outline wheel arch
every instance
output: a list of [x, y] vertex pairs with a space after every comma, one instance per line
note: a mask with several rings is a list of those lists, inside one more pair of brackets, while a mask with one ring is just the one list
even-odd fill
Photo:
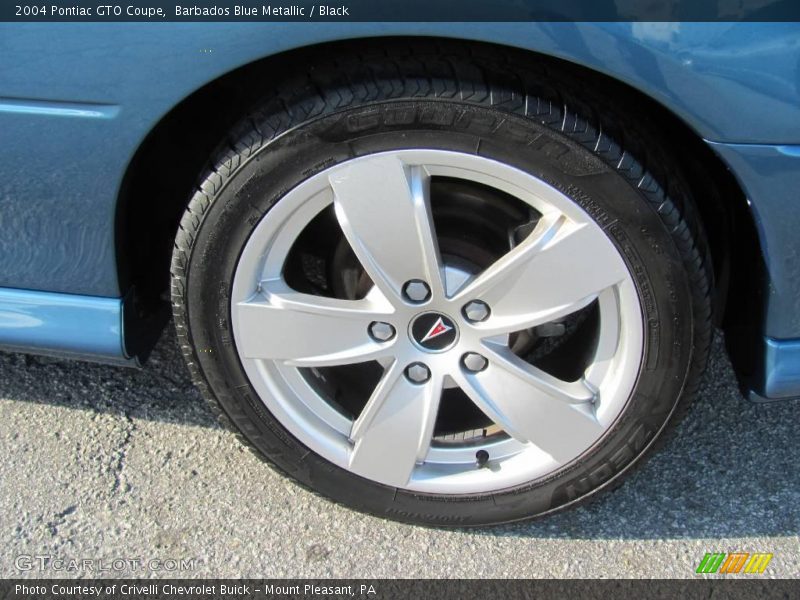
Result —
[[[715, 322], [731, 329], [746, 347], [756, 347], [763, 324], [751, 315], [763, 316], [763, 291], [744, 270], [730, 267], [742, 260], [752, 268], [762, 268], [761, 249], [756, 227], [743, 190], [725, 163], [681, 117], [645, 92], [607, 74], [542, 53], [480, 42], [435, 38], [398, 38], [394, 37], [327, 42], [291, 50], [256, 60], [218, 77], [188, 95], [157, 122], [139, 146], [129, 164], [120, 186], [115, 219], [116, 256], [121, 290], [127, 293], [125, 334], [128, 353], [143, 357], [147, 355], [166, 319], [170, 256], [178, 223], [199, 176], [209, 167], [208, 159], [224, 140], [227, 132], [258, 99], [297, 70], [354, 45], [386, 44], [390, 40], [413, 40], [426, 45], [458, 43], [478, 53], [483, 48], [501, 48], [517, 60], [546, 62], [549, 68], [567, 70], [598, 83], [610, 99], [633, 104], [648, 117], [684, 173], [696, 204], [699, 219], [708, 236], [716, 283], [714, 292]], [[737, 373], [747, 373], [756, 357], [732, 355]], [[749, 327], [740, 327], [746, 314]]]

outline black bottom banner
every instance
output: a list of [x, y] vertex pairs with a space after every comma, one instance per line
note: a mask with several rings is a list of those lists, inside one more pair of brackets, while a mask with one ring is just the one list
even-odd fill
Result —
[[141, 600], [183, 598], [202, 599], [270, 599], [277, 598], [308, 599], [326, 598], [347, 599], [402, 599], [417, 600], [447, 598], [459, 599], [480, 598], [514, 598], [555, 600], [589, 598], [602, 600], [679, 598], [683, 600], [705, 599], [710, 597], [739, 599], [787, 599], [800, 597], [800, 580], [744, 579], [697, 579], [691, 580], [416, 580], [410, 579], [388, 580], [164, 580], [4, 580], [0, 581], [0, 600], [80, 599], [91, 598]]

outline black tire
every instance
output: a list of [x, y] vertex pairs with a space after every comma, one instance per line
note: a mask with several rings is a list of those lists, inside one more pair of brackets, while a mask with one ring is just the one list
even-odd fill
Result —
[[[398, 520], [431, 525], [483, 525], [526, 519], [571, 505], [617, 483], [686, 408], [706, 363], [711, 336], [711, 275], [704, 238], [679, 172], [642, 120], [568, 74], [497, 51], [472, 52], [456, 44], [424, 49], [394, 45], [356, 49], [287, 82], [236, 128], [199, 185], [181, 221], [172, 260], [172, 297], [178, 338], [196, 384], [224, 422], [230, 423], [259, 455], [304, 486], [355, 509]], [[645, 352], [636, 387], [619, 419], [588, 453], [547, 478], [492, 494], [465, 496], [438, 496], [412, 493], [362, 479], [322, 459], [297, 441], [265, 408], [243, 371], [231, 336], [229, 296], [239, 253], [258, 221], [290, 188], [326, 167], [358, 155], [403, 147], [450, 149], [487, 156], [534, 174], [570, 196], [601, 224], [629, 264], [645, 315]]]

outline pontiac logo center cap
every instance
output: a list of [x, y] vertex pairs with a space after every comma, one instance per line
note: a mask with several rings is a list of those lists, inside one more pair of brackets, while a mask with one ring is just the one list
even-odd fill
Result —
[[430, 312], [421, 314], [414, 319], [411, 325], [411, 336], [418, 346], [425, 350], [433, 352], [443, 351], [451, 347], [456, 341], [458, 337], [458, 332], [455, 324], [450, 318], [440, 313]]

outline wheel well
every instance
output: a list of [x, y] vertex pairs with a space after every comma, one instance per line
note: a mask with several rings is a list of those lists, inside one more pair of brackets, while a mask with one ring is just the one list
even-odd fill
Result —
[[[290, 51], [248, 64], [204, 86], [182, 101], [162, 119], [144, 140], [130, 164], [122, 183], [116, 218], [117, 258], [121, 289], [129, 292], [133, 316], [127, 332], [135, 332], [139, 324], [149, 319], [163, 325], [164, 319], [151, 319], [152, 315], [165, 314], [168, 301], [170, 256], [178, 223], [194, 187], [229, 130], [258, 100], [299, 70], [306, 70], [316, 62], [359, 44], [374, 52], [386, 47], [392, 40], [383, 39], [335, 42]], [[724, 163], [695, 132], [669, 110], [638, 90], [611, 77], [568, 62], [532, 52], [503, 47], [503, 51], [518, 61], [536, 61], [553, 70], [564, 70], [591, 82], [611, 99], [636, 107], [636, 112], [645, 115], [660, 137], [659, 141], [678, 163], [689, 185], [709, 241], [716, 281], [714, 299], [716, 324], [739, 323], [738, 315], [746, 310], [753, 316], [753, 302], [759, 302], [760, 290], [753, 290], [752, 277], [740, 269], [733, 271], [730, 265], [740, 260], [759, 268], [761, 252], [755, 228], [743, 191]], [[141, 342], [126, 341], [130, 352], [145, 356], [154, 336], [143, 336]], [[428, 49], [433, 45], [447, 46], [455, 41], [426, 38], [414, 41]], [[465, 46], [476, 52], [490, 44], [457, 41], [462, 51]], [[757, 322], [749, 337], [762, 325]]]

